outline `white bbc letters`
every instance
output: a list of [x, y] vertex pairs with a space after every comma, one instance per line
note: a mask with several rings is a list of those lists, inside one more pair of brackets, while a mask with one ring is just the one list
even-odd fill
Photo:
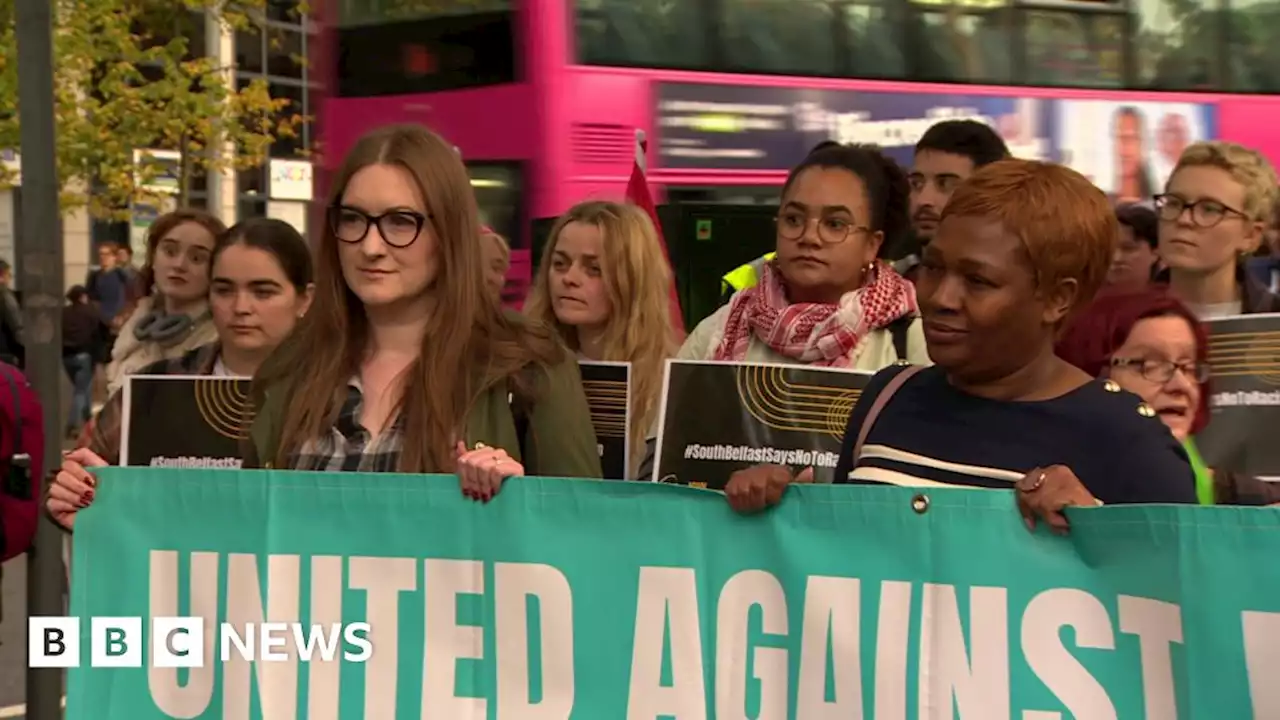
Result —
[[142, 619], [138, 617], [92, 617], [91, 622], [91, 667], [142, 667]]
[[203, 620], [198, 617], [155, 617], [152, 622], [152, 666], [163, 668], [195, 668], [203, 666], [204, 658], [205, 629]]
[[28, 620], [28, 666], [34, 668], [66, 668], [79, 666], [80, 653], [80, 623], [78, 617], [48, 616], [31, 616]]

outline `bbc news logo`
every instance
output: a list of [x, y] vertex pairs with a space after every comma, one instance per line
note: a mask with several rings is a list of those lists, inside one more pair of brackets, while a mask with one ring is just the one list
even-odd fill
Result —
[[[264, 622], [243, 624], [220, 623], [216, 631], [217, 657], [223, 663], [238, 659], [254, 662], [331, 661], [338, 657], [347, 662], [361, 663], [371, 658], [370, 626], [366, 623], [305, 625], [301, 623]], [[164, 668], [202, 668], [215, 648], [208, 646], [205, 620], [198, 617], [156, 617], [150, 623], [150, 666]], [[35, 668], [67, 668], [80, 666], [82, 655], [81, 620], [77, 617], [55, 616], [33, 616], [28, 619], [28, 666]], [[142, 667], [145, 643], [142, 617], [91, 617], [88, 643], [91, 667]]]

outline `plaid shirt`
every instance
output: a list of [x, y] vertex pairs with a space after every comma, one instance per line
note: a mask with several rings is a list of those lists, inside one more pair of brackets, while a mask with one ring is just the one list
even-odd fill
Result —
[[403, 413], [399, 414], [394, 421], [375, 438], [359, 422], [362, 405], [362, 390], [358, 377], [349, 381], [347, 394], [335, 423], [327, 435], [305, 443], [301, 450], [290, 457], [290, 469], [305, 471], [350, 472], [397, 472], [403, 441]]
[[[77, 445], [89, 449], [111, 465], [118, 465], [120, 456], [123, 413], [123, 389], [112, 395], [94, 419], [84, 428]], [[179, 357], [160, 361], [144, 368], [135, 374], [142, 375], [212, 375], [219, 353], [219, 343], [211, 343], [197, 348]]]

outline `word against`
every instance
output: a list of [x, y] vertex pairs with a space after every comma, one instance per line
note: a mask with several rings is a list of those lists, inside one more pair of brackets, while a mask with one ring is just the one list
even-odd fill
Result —
[[690, 444], [684, 448], [684, 459], [691, 460], [725, 461], [833, 468], [837, 465], [839, 458], [837, 453], [799, 449], [785, 450], [769, 447], [756, 447], [744, 445], [714, 445]]
[[[365, 623], [310, 625], [281, 622], [263, 622], [242, 624], [220, 623], [217, 630], [218, 657], [223, 664], [237, 658], [253, 662], [293, 662], [296, 658], [308, 663], [315, 658], [330, 663], [340, 655], [345, 662], [363, 663], [372, 656], [369, 625]], [[211, 624], [198, 617], [156, 617], [151, 619], [149, 668], [202, 668], [209, 657], [205, 650]], [[142, 649], [146, 645], [142, 617], [92, 617], [90, 621], [90, 667], [143, 667]], [[55, 616], [34, 616], [29, 618], [28, 639], [28, 667], [79, 667], [81, 659], [81, 620], [77, 617]]]

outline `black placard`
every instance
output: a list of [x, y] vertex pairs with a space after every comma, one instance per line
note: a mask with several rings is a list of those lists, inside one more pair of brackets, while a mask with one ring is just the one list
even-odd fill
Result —
[[1276, 442], [1276, 428], [1280, 426], [1280, 314], [1260, 314], [1210, 320], [1206, 323], [1210, 334], [1210, 423], [1195, 439], [1206, 465], [1219, 470], [1245, 473], [1273, 480], [1280, 480], [1280, 446]]
[[121, 449], [121, 465], [181, 468], [240, 468], [243, 460], [243, 445], [253, 418], [249, 379], [207, 376], [130, 376], [125, 384]]
[[780, 464], [799, 470], [812, 466], [816, 482], [831, 482], [850, 413], [871, 375], [865, 372], [786, 365], [671, 360], [667, 364], [661, 427], [657, 445], [656, 481], [722, 489], [734, 471], [758, 464]]
[[580, 361], [579, 366], [597, 440], [604, 478], [620, 480], [627, 479], [629, 475], [630, 450], [628, 429], [630, 425], [630, 363]]

